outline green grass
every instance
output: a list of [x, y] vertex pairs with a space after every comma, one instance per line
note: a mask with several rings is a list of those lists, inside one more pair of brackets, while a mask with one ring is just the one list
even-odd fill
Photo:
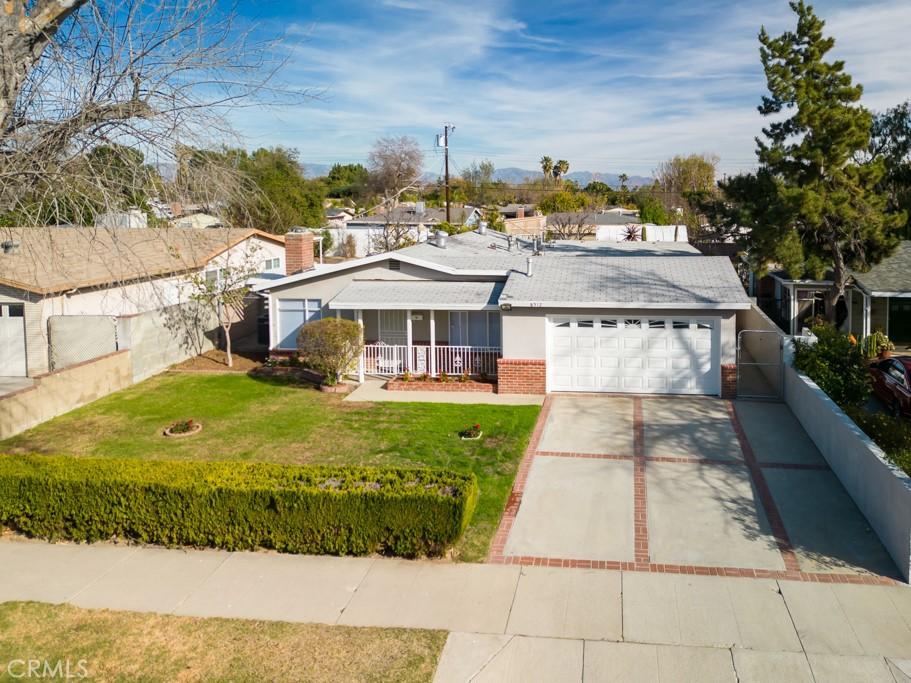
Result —
[[13, 602], [0, 605], [0, 680], [34, 680], [23, 675], [25, 665], [16, 660], [35, 660], [60, 669], [56, 677], [45, 674], [45, 678], [63, 679], [68, 661], [71, 679], [78, 680], [80, 672], [89, 674], [82, 680], [132, 681], [198, 681], [219, 680], [242, 681], [389, 681], [416, 682], [431, 681], [446, 638], [446, 632], [402, 629], [366, 628], [191, 617], [80, 609], [72, 606]]
[[[342, 464], [439, 467], [476, 473], [480, 489], [479, 503], [472, 522], [455, 549], [455, 557], [468, 561], [483, 560], [511, 489], [518, 463], [526, 446], [539, 410], [537, 406], [513, 406], [413, 403], [347, 403], [337, 395], [322, 393], [312, 388], [253, 378], [244, 375], [167, 373], [107, 397], [0, 443], [0, 453], [45, 453], [118, 458], [151, 459], [260, 461], [301, 464]], [[184, 439], [166, 439], [160, 432], [173, 421], [188, 418], [201, 421], [204, 429], [198, 434]], [[481, 425], [485, 436], [481, 441], [460, 441], [457, 431], [475, 421]]]

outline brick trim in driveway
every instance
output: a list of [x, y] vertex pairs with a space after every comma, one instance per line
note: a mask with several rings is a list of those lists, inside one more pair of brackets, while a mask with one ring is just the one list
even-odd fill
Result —
[[[883, 575], [809, 572], [800, 571], [797, 558], [779, 511], [763, 474], [764, 469], [827, 470], [827, 465], [784, 463], [761, 463], [757, 460], [731, 402], [724, 399], [726, 408], [743, 456], [743, 461], [669, 456], [645, 456], [643, 398], [657, 398], [652, 396], [633, 396], [633, 454], [610, 454], [552, 451], [539, 451], [538, 447], [551, 410], [553, 397], [547, 395], [527, 448], [518, 469], [514, 485], [489, 552], [488, 562], [494, 564], [633, 571], [706, 576], [719, 576], [828, 583], [874, 585], [905, 585], [900, 581]], [[784, 570], [673, 564], [651, 562], [649, 554], [647, 487], [646, 467], [649, 462], [687, 463], [707, 466], [746, 467], [757, 490], [759, 502], [765, 512], [784, 564]], [[634, 560], [603, 560], [511, 555], [504, 554], [507, 539], [520, 509], [531, 466], [536, 456], [632, 461], [634, 468]], [[677, 397], [660, 396], [671, 401]]]

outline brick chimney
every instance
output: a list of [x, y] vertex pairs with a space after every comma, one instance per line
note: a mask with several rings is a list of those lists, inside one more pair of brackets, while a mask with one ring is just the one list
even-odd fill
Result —
[[304, 230], [299, 232], [293, 231], [285, 234], [285, 266], [286, 275], [289, 275], [314, 268], [313, 245], [314, 239], [311, 230]]
[[525, 206], [521, 206], [517, 208], [516, 213], [516, 218], [520, 219], [525, 217]]

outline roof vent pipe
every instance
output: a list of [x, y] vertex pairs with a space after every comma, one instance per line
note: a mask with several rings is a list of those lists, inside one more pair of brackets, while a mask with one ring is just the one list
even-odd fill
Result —
[[440, 248], [445, 249], [448, 235], [445, 231], [441, 230], [436, 232], [436, 246]]
[[514, 248], [515, 244], [515, 236], [511, 234], [507, 236], [507, 243], [508, 251], [512, 252]]
[[527, 265], [526, 276], [531, 277], [533, 273], [533, 261], [532, 257], [527, 257], [526, 263]]
[[478, 225], [478, 227], [477, 231], [479, 235], [486, 235], [487, 233], [487, 228], [488, 226], [487, 221], [480, 221]]

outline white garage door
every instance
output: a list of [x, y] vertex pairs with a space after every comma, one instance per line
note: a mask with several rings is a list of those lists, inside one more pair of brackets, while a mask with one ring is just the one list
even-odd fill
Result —
[[548, 371], [548, 387], [550, 391], [615, 392], [673, 394], [718, 394], [720, 390], [720, 318], [668, 318], [640, 317], [568, 316], [549, 318]]

